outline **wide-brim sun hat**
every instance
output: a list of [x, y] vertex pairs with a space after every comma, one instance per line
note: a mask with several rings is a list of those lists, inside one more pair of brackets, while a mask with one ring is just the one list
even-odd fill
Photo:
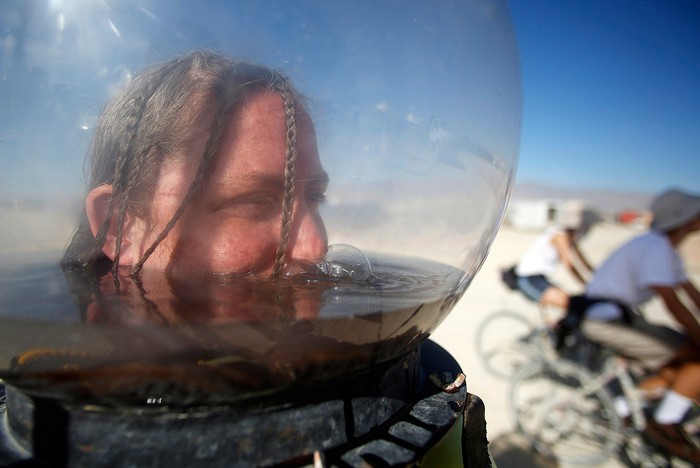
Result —
[[700, 216], [700, 196], [690, 194], [676, 189], [672, 189], [664, 192], [659, 195], [652, 201], [651, 210], [653, 217], [651, 228], [661, 232], [668, 232], [677, 228], [681, 227], [687, 223], [692, 221]]

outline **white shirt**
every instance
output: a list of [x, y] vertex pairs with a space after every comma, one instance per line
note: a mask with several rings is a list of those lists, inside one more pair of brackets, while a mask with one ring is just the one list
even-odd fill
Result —
[[[616, 300], [635, 308], [655, 296], [651, 286], [666, 286], [674, 288], [687, 281], [682, 260], [666, 235], [652, 230], [629, 241], [612, 254], [595, 272], [586, 289], [586, 296], [593, 298], [603, 298]], [[612, 320], [621, 317], [621, 312], [618, 307], [610, 303], [600, 303], [590, 307], [586, 317], [603, 320]]]
[[546, 229], [545, 232], [538, 236], [517, 264], [515, 273], [519, 276], [526, 276], [541, 275], [548, 276], [554, 273], [560, 261], [560, 255], [553, 243], [552, 240], [555, 235], [565, 232], [564, 227], [557, 225], [553, 225]]

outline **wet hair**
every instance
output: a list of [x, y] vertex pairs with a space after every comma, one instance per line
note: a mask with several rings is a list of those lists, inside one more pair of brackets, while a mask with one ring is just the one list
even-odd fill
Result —
[[[103, 274], [111, 269], [115, 274], [118, 269], [123, 225], [127, 211], [147, 216], [150, 208], [156, 181], [165, 162], [173, 158], [200, 157], [200, 162], [196, 174], [180, 206], [149, 248], [132, 268], [131, 275], [137, 275], [149, 257], [174, 226], [191, 200], [202, 187], [207, 171], [215, 157], [231, 113], [249, 95], [263, 91], [275, 91], [283, 98], [287, 122], [287, 142], [285, 176], [285, 193], [282, 210], [283, 215], [274, 271], [275, 276], [284, 264], [289, 233], [294, 193], [294, 173], [296, 165], [296, 131], [297, 93], [283, 74], [263, 66], [241, 62], [211, 51], [198, 50], [181, 57], [152, 66], [128, 83], [122, 92], [107, 105], [97, 125], [88, 155], [87, 193], [104, 184], [112, 185], [112, 192], [105, 221], [93, 237], [85, 210], [62, 258], [63, 271], [96, 270]], [[202, 155], [190, 155], [187, 150], [194, 135], [193, 126], [210, 114], [212, 118], [209, 137]], [[115, 256], [111, 261], [102, 251], [109, 227], [116, 220]]]

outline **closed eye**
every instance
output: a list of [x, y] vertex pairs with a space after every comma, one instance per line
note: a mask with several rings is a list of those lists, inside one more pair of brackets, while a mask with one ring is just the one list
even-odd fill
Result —
[[326, 203], [327, 199], [326, 192], [329, 182], [328, 175], [324, 172], [311, 179], [306, 180], [306, 200], [311, 203], [318, 205]]
[[313, 192], [307, 196], [307, 200], [313, 203], [320, 205], [325, 204], [327, 201], [327, 196], [322, 192]]
[[266, 192], [257, 192], [239, 196], [223, 204], [220, 208], [226, 215], [244, 219], [257, 220], [266, 220], [278, 215], [281, 209], [282, 203], [282, 199], [281, 194]]

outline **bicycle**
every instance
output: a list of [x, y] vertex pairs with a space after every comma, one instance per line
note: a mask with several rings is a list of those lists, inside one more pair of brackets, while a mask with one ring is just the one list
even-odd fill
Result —
[[[518, 431], [528, 438], [534, 449], [561, 462], [576, 465], [593, 465], [601, 463], [615, 455], [630, 466], [650, 467], [691, 466], [646, 441], [643, 434], [647, 418], [645, 403], [646, 399], [634, 382], [634, 375], [627, 360], [614, 354], [610, 351], [598, 347], [598, 355], [590, 356], [586, 367], [563, 358], [539, 360], [521, 368], [511, 380], [509, 391], [509, 411]], [[617, 413], [610, 388], [614, 382], [618, 385], [630, 408], [630, 416], [624, 420]], [[575, 347], [590, 343], [579, 336]], [[697, 424], [697, 416], [687, 424]]]
[[[556, 359], [561, 352], [555, 350], [559, 336], [558, 327], [562, 325], [568, 314], [564, 312], [564, 317], [560, 317], [563, 311], [551, 312], [556, 306], [537, 304], [539, 320], [535, 322], [519, 311], [504, 310], [492, 313], [487, 319], [480, 323], [476, 331], [475, 343], [477, 355], [484, 368], [492, 375], [502, 379], [510, 379], [523, 366], [542, 359]], [[580, 363], [589, 357], [590, 351], [587, 346], [576, 347], [569, 345], [562, 348], [567, 351], [567, 359]], [[501, 280], [510, 291], [514, 289], [514, 279], [508, 277], [507, 270], [501, 270]], [[571, 296], [572, 301], [581, 296]]]
[[[554, 324], [559, 313], [553, 313], [551, 309], [556, 307], [530, 302], [537, 307], [538, 315], [538, 320], [533, 320], [520, 311], [503, 310], [490, 314], [488, 318], [478, 325], [475, 342], [477, 355], [487, 372], [501, 379], [510, 379], [518, 369], [534, 360], [545, 359], [551, 359], [555, 357], [554, 346], [556, 335]], [[510, 270], [501, 270], [501, 279], [505, 287], [511, 291], [516, 289], [514, 271], [512, 267]]]
[[551, 356], [552, 342], [554, 336], [550, 327], [546, 325], [545, 313], [540, 306], [540, 322], [536, 323], [526, 317], [523, 313], [506, 310], [499, 311], [489, 315], [477, 328], [475, 342], [477, 355], [486, 370], [493, 375], [502, 379], [509, 379], [522, 367], [532, 361]]

